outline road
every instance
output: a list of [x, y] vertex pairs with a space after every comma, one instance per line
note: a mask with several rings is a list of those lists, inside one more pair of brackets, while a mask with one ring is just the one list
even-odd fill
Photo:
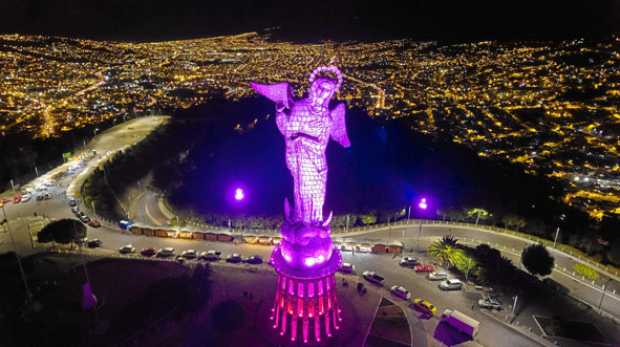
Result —
[[[421, 236], [438, 238], [450, 234], [461, 240], [468, 240], [475, 244], [486, 243], [500, 249], [503, 255], [512, 260], [515, 265], [521, 264], [520, 257], [521, 251], [531, 243], [512, 236], [470, 227], [437, 224], [435, 225], [422, 225]], [[555, 260], [556, 267], [550, 277], [561, 284], [570, 289], [571, 295], [597, 308], [603, 294], [600, 283], [608, 282], [606, 278], [600, 279], [599, 284], [593, 286], [591, 282], [574, 277], [559, 269], [563, 268], [571, 270], [578, 261], [571, 256], [553, 249], [549, 249]], [[351, 238], [358, 240], [367, 239], [392, 240], [398, 240], [415, 247], [419, 232], [419, 225], [414, 226], [396, 226], [389, 230], [361, 232]], [[616, 280], [608, 283], [602, 309], [620, 318], [620, 296], [611, 294], [620, 292], [620, 285]]]

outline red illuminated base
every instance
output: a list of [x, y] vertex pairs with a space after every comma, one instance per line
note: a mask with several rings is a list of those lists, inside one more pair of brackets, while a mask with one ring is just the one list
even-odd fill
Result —
[[301, 340], [305, 343], [312, 342], [319, 342], [323, 339], [331, 337], [334, 332], [340, 329], [341, 311], [337, 304], [335, 279], [333, 273], [323, 277], [308, 279], [292, 278], [278, 272], [278, 279], [275, 300], [271, 315], [274, 329], [278, 330], [281, 336], [290, 336], [291, 341]]

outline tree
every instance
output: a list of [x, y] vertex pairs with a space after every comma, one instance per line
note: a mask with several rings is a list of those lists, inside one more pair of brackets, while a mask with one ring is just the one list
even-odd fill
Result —
[[454, 235], [450, 234], [443, 236], [440, 242], [444, 244], [452, 247], [456, 247], [457, 245], [458, 240]]
[[519, 230], [525, 227], [527, 224], [525, 219], [519, 216], [512, 214], [507, 214], [509, 215], [504, 215], [502, 218], [502, 222], [506, 228], [510, 229], [515, 228], [513, 229]]
[[536, 244], [528, 246], [524, 249], [521, 256], [521, 260], [527, 271], [534, 275], [545, 276], [551, 274], [552, 270], [554, 266], [554, 259], [549, 253], [545, 247], [541, 244]]
[[607, 256], [610, 262], [618, 266], [620, 266], [620, 238], [617, 238], [611, 242], [611, 246], [607, 252]]
[[475, 260], [466, 254], [463, 250], [459, 249], [455, 249], [450, 256], [450, 263], [459, 271], [465, 275], [465, 280], [468, 281], [470, 275], [478, 266]]
[[44, 243], [53, 241], [62, 244], [68, 244], [82, 239], [86, 237], [86, 228], [84, 224], [77, 220], [73, 219], [63, 219], [49, 223], [38, 233], [38, 241]]
[[428, 251], [431, 256], [439, 260], [443, 264], [450, 264], [450, 257], [454, 251], [453, 247], [440, 241], [434, 241], [429, 247]]
[[475, 218], [475, 224], [478, 224], [480, 220], [484, 220], [489, 218], [491, 215], [488, 211], [482, 208], [471, 208], [466, 211], [466, 215], [470, 218]]

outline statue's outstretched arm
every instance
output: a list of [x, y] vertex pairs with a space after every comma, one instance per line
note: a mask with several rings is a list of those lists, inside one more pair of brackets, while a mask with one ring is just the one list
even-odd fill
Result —
[[332, 122], [330, 134], [331, 139], [337, 142], [344, 147], [350, 147], [350, 141], [347, 132], [345, 117], [346, 108], [344, 103], [340, 102], [331, 112], [331, 122]]

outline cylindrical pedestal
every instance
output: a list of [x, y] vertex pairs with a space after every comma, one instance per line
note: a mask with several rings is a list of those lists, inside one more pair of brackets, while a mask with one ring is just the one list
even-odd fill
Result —
[[319, 342], [323, 339], [332, 336], [333, 332], [340, 328], [341, 312], [337, 302], [335, 278], [333, 273], [322, 277], [314, 278], [295, 278], [279, 272], [274, 304], [271, 316], [274, 329], [279, 330], [280, 336], [289, 335], [291, 342], [301, 338], [305, 344], [312, 340]]

